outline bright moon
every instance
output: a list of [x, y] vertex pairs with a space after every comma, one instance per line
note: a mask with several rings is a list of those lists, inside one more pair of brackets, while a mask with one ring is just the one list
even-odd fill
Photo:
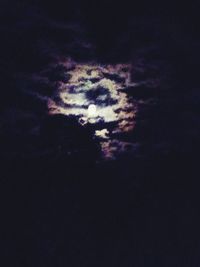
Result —
[[95, 117], [96, 115], [96, 110], [97, 112], [96, 107], [94, 104], [90, 104], [92, 105], [89, 105], [88, 110], [88, 116], [91, 117]]

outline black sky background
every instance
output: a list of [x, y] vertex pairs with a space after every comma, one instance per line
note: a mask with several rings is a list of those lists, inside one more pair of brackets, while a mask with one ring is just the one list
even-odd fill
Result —
[[[0, 1], [0, 42], [1, 122], [0, 126], [1, 192], [1, 256], [2, 266], [138, 266], [185, 266], [196, 267], [200, 265], [199, 196], [199, 138], [200, 130], [199, 51], [200, 47], [199, 30], [199, 1], [191, 1], [186, 3], [153, 1], [69, 1], [13, 1]], [[148, 92], [143, 87], [143, 93], [133, 92], [134, 97], [145, 97], [149, 94], [158, 100], [155, 106], [141, 107], [137, 119], [137, 126], [131, 137], [135, 141], [140, 143], [141, 151], [136, 155], [126, 155], [113, 162], [96, 165], [95, 161], [99, 154], [99, 147], [92, 138], [90, 128], [83, 129], [75, 121], [61, 117], [49, 118], [45, 103], [24, 94], [24, 81], [32, 73], [45, 69], [46, 65], [57, 57], [62, 59], [65, 55], [74, 57], [77, 61], [92, 60], [105, 63], [125, 62], [129, 61], [136, 67], [139, 58], [145, 58], [145, 63], [163, 62], [156, 69], [155, 77], [166, 73], [167, 77], [157, 91]], [[81, 151], [72, 157], [66, 159], [64, 152], [68, 146], [68, 139], [72, 140], [72, 148]], [[41, 130], [38, 139], [25, 131], [35, 125]], [[88, 51], [81, 47], [82, 40], [92, 43], [93, 48]], [[146, 66], [142, 79], [152, 75]], [[79, 26], [69, 30], [64, 27], [71, 23]], [[73, 43], [74, 38], [78, 38], [78, 45], [66, 46]], [[134, 79], [141, 79], [141, 74], [136, 72]], [[62, 148], [60, 153], [56, 150], [60, 143]]]

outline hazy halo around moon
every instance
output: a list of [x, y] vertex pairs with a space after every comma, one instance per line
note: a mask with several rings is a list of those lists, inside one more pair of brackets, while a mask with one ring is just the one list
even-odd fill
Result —
[[[104, 65], [89, 63], [79, 63], [73, 62], [73, 66], [68, 72], [70, 78], [66, 83], [62, 82], [59, 87], [53, 98], [49, 99], [48, 106], [49, 110], [49, 114], [63, 114], [67, 116], [75, 115], [81, 125], [93, 124], [94, 136], [100, 143], [102, 150], [103, 159], [114, 159], [117, 155], [126, 150], [126, 147], [132, 147], [132, 143], [122, 142], [117, 136], [124, 133], [132, 131], [135, 125], [135, 118], [137, 111], [137, 105], [136, 101], [130, 100], [125, 90], [127, 87], [136, 85], [131, 82], [131, 66], [129, 63], [110, 65], [112, 64]], [[67, 61], [61, 64], [68, 66], [72, 61], [65, 60]]]

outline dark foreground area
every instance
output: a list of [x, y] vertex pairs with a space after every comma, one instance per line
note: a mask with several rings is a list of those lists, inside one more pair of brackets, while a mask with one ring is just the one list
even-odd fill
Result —
[[7, 167], [6, 176], [2, 178], [1, 196], [3, 208], [1, 221], [2, 225], [2, 259], [5, 260], [6, 266], [55, 266], [76, 265], [91, 266], [95, 264], [99, 266], [119, 265], [152, 266], [198, 266], [199, 258], [199, 199], [198, 162], [173, 153], [164, 159], [156, 158], [146, 161], [141, 159], [127, 162], [110, 164], [102, 166], [69, 165], [64, 162], [17, 162], [17, 166], [12, 163]]
[[[190, 5], [164, 4], [154, 1], [149, 4], [124, 2], [119, 4], [109, 1], [93, 3], [89, 1], [78, 1], [74, 3], [60, 1], [56, 4], [36, 1], [2, 1], [0, 12], [1, 18], [0, 71], [1, 91], [0, 138], [1, 182], [0, 188], [1, 208], [1, 266], [42, 266], [122, 266], [147, 267], [154, 266], [198, 267], [200, 263], [200, 222], [199, 169], [200, 129], [199, 52], [200, 44], [198, 28], [198, 4], [194, 0]], [[134, 82], [151, 81], [151, 86], [142, 85], [134, 88], [127, 88], [127, 94], [139, 103], [135, 127], [130, 134], [118, 136], [120, 140], [130, 141], [137, 145], [135, 150], [118, 155], [115, 160], [107, 161], [101, 160], [99, 143], [93, 138], [91, 126], [82, 127], [75, 118], [61, 115], [49, 116], [47, 106], [47, 100], [57, 88], [60, 81], [66, 79], [65, 73], [59, 64], [68, 56], [79, 62], [95, 61], [101, 64], [111, 64], [128, 62], [132, 64], [132, 78]], [[37, 73], [45, 73], [45, 81], [31, 79]], [[49, 66], [52, 62], [56, 67], [49, 73]]]

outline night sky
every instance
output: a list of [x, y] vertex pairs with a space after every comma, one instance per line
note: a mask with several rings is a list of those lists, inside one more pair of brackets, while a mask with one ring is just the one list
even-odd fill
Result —
[[199, 193], [200, 109], [200, 91], [199, 76], [200, 64], [199, 1], [194, 0], [187, 3], [152, 1], [105, 1], [76, 0], [72, 1], [28, 1], [0, 0], [0, 155], [1, 171], [0, 180], [1, 266], [16, 267], [28, 266], [33, 267], [93, 267], [200, 267], [200, 198]]

